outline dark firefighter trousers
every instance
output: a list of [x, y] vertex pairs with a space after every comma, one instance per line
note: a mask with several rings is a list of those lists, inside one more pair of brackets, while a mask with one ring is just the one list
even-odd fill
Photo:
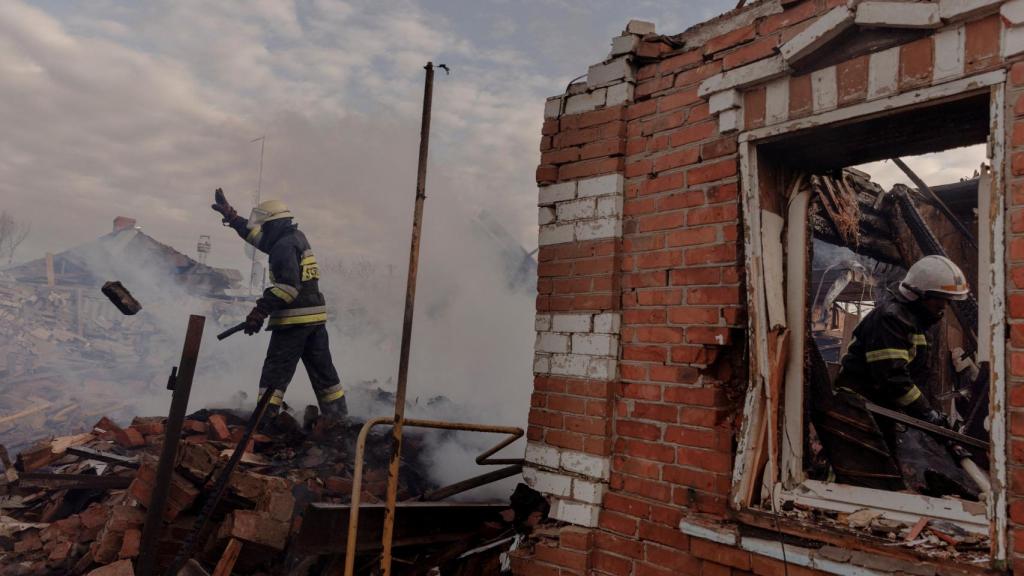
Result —
[[325, 324], [280, 328], [272, 331], [266, 358], [263, 367], [259, 386], [261, 396], [268, 387], [274, 389], [275, 393], [271, 400], [271, 406], [280, 405], [300, 359], [302, 360], [322, 410], [330, 403], [341, 400], [344, 394], [340, 379], [333, 363], [329, 347], [328, 333]]

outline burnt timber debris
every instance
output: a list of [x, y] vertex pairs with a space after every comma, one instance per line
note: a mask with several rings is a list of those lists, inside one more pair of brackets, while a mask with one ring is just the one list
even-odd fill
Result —
[[[948, 256], [965, 268], [972, 285], [977, 285], [976, 239], [978, 177], [931, 189], [901, 161], [895, 162], [918, 186], [914, 189], [898, 184], [887, 192], [855, 168], [808, 178], [813, 194], [811, 217], [813, 272], [809, 288], [813, 318], [809, 368], [811, 399], [806, 462], [810, 477], [852, 485], [962, 499], [966, 508], [973, 506], [981, 514], [988, 492], [988, 433], [980, 423], [989, 413], [987, 370], [978, 368], [970, 359], [977, 348], [978, 303], [973, 293], [965, 300], [951, 303], [952, 318], [946, 317], [928, 338], [942, 338], [929, 348], [929, 373], [915, 376], [919, 386], [938, 405], [953, 405], [964, 432], [955, 432], [864, 401], [838, 401], [848, 392], [832, 386], [855, 324], [874, 303], [886, 298], [885, 291], [915, 261], [925, 255]], [[865, 508], [852, 513], [828, 512], [787, 499], [779, 512], [795, 519], [852, 530], [869, 539], [880, 537], [932, 558], [955, 558], [972, 563], [987, 561], [990, 544], [988, 532], [968, 531], [955, 523], [924, 519], [914, 525], [881, 518], [881, 511]], [[942, 445], [950, 441], [971, 449], [969, 457], [957, 462]]]
[[132, 295], [119, 281], [108, 281], [101, 288], [102, 293], [125, 315], [133, 315], [139, 312], [142, 308], [141, 304]]
[[[202, 410], [183, 418], [179, 442], [171, 459], [172, 471], [158, 539], [153, 549], [156, 566], [166, 567], [182, 548], [201, 512], [209, 512], [209, 522], [197, 535], [193, 559], [209, 573], [234, 550], [234, 574], [316, 574], [343, 561], [353, 479], [350, 449], [362, 423], [353, 422], [340, 434], [325, 436], [317, 417], [302, 425], [284, 412], [273, 421], [273, 435], [254, 434], [244, 446], [238, 467], [225, 484], [224, 497], [207, 511], [213, 486], [241, 438], [248, 413], [226, 410]], [[169, 428], [168, 418], [137, 418], [124, 429], [103, 417], [87, 433], [43, 441], [17, 458], [18, 464], [6, 468], [0, 491], [0, 575], [31, 574], [88, 574], [95, 569], [135, 561], [141, 552], [147, 514], [151, 514], [158, 474], [158, 458]], [[471, 549], [515, 534], [515, 526], [540, 507], [536, 502], [503, 521], [501, 512], [511, 509], [508, 503], [470, 504], [428, 501], [440, 488], [423, 474], [424, 436], [413, 429], [405, 431], [405, 447], [400, 475], [394, 554], [397, 574], [427, 574], [420, 561], [430, 558], [434, 566], [447, 565], [454, 575], [488, 572], [454, 572], [471, 560], [456, 558]], [[373, 561], [379, 556], [391, 431], [370, 433], [360, 495], [364, 505], [357, 552], [360, 565]], [[507, 542], [488, 553], [494, 559], [509, 546]], [[432, 521], [443, 513], [444, 523]]]

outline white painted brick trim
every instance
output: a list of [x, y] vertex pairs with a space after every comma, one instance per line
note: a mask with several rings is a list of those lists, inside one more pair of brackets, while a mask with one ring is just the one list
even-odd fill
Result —
[[965, 51], [965, 31], [963, 25], [938, 31], [934, 36], [934, 59], [933, 82], [962, 77], [965, 71], [964, 63]]
[[597, 505], [578, 502], [567, 500], [555, 499], [552, 503], [552, 508], [550, 514], [552, 518], [571, 524], [579, 526], [593, 528], [598, 526], [598, 523], [601, 507]]
[[939, 16], [939, 8], [937, 4], [929, 3], [914, 3], [887, 1], [865, 1], [857, 5], [855, 23], [860, 26], [871, 27], [904, 28], [937, 28], [941, 26], [942, 22]]
[[868, 100], [896, 93], [899, 73], [899, 47], [895, 47], [872, 54], [869, 59]]
[[939, 0], [939, 13], [941, 18], [945, 21], [963, 20], [982, 15], [987, 12], [995, 12], [1004, 0]]
[[679, 524], [680, 531], [687, 535], [726, 545], [733, 546], [737, 545], [739, 539], [736, 531], [725, 527], [711, 526], [701, 523], [695, 522], [687, 518], [683, 518]]
[[698, 96], [707, 97], [714, 93], [736, 88], [743, 88], [780, 76], [789, 72], [789, 67], [780, 54], [773, 57], [761, 60], [711, 76], [702, 82], [698, 89]]
[[708, 100], [710, 114], [716, 114], [723, 111], [740, 107], [742, 103], [742, 94], [737, 90], [731, 89], [711, 94]]
[[847, 6], [839, 6], [826, 13], [809, 26], [780, 47], [780, 53], [785, 62], [792, 64], [809, 55], [829, 42], [854, 24], [854, 14]]
[[719, 133], [724, 134], [734, 132], [740, 129], [742, 120], [741, 109], [732, 109], [724, 111], [719, 114]]
[[581, 452], [567, 450], [563, 450], [561, 453], [560, 468], [564, 470], [575, 473], [586, 478], [607, 481], [610, 475], [610, 460], [607, 458]]
[[552, 316], [552, 330], [556, 332], [591, 332], [591, 323], [593, 315], [589, 314], [573, 313], [554, 313]]
[[538, 222], [540, 227], [539, 245], [543, 246], [568, 242], [622, 237], [622, 214], [624, 183], [622, 174], [606, 175], [542, 186], [538, 190]]
[[766, 86], [766, 114], [765, 121], [766, 125], [774, 124], [787, 120], [789, 115], [789, 91], [790, 81], [789, 77], [783, 77], [770, 81]]
[[812, 98], [813, 112], [817, 113], [836, 108], [838, 104], [837, 66], [831, 66], [826, 68], [812, 72], [811, 76], [812, 86]]
[[603, 63], [592, 65], [588, 68], [587, 81], [588, 87], [593, 88], [607, 86], [624, 82], [635, 82], [634, 70], [631, 62], [631, 58], [627, 55], [623, 55], [612, 59]]
[[535, 464], [539, 466], [554, 469], [558, 468], [560, 461], [560, 451], [555, 447], [535, 442], [528, 442], [527, 445], [524, 459], [527, 464]]

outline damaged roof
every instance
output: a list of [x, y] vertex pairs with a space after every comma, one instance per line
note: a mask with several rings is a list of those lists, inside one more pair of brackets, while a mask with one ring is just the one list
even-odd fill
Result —
[[[113, 231], [94, 240], [53, 255], [54, 274], [58, 284], [65, 285], [94, 286], [113, 278], [131, 277], [142, 271], [171, 276], [177, 284], [206, 296], [225, 296], [225, 290], [239, 287], [242, 279], [241, 273], [237, 270], [211, 267], [201, 263], [144, 233], [140, 228], [130, 225]], [[45, 256], [10, 268], [4, 271], [18, 281], [29, 283], [47, 283], [47, 264]]]

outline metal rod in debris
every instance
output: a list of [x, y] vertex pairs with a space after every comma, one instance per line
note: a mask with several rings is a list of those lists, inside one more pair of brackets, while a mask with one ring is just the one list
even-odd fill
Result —
[[[367, 439], [373, 427], [394, 422], [391, 416], [371, 418], [365, 422], [359, 433], [355, 449], [355, 455], [350, 502], [349, 523], [346, 548], [344, 576], [354, 576], [357, 551], [357, 538], [359, 531], [359, 518], [362, 490], [362, 481]], [[467, 431], [504, 434], [509, 435], [505, 439], [476, 457], [475, 462], [480, 465], [490, 465], [511, 464], [521, 469], [524, 459], [505, 459], [491, 458], [497, 452], [524, 436], [524, 429], [513, 427], [430, 420], [405, 419], [405, 426], [458, 431]]]
[[424, 67], [426, 71], [422, 115], [414, 216], [411, 239], [411, 244], [398, 377], [395, 404], [392, 451], [389, 466], [385, 516], [382, 540], [383, 547], [381, 563], [381, 576], [391, 576], [391, 557], [402, 441], [413, 317], [425, 193], [434, 71], [434, 63], [428, 62]]
[[156, 550], [162, 529], [163, 515], [169, 494], [177, 448], [183, 423], [186, 413], [205, 322], [205, 316], [190, 315], [187, 331], [174, 385], [171, 404], [166, 425], [161, 455], [158, 466], [155, 484], [152, 491], [140, 543], [140, 552], [135, 571], [139, 576], [153, 576], [156, 565]]

